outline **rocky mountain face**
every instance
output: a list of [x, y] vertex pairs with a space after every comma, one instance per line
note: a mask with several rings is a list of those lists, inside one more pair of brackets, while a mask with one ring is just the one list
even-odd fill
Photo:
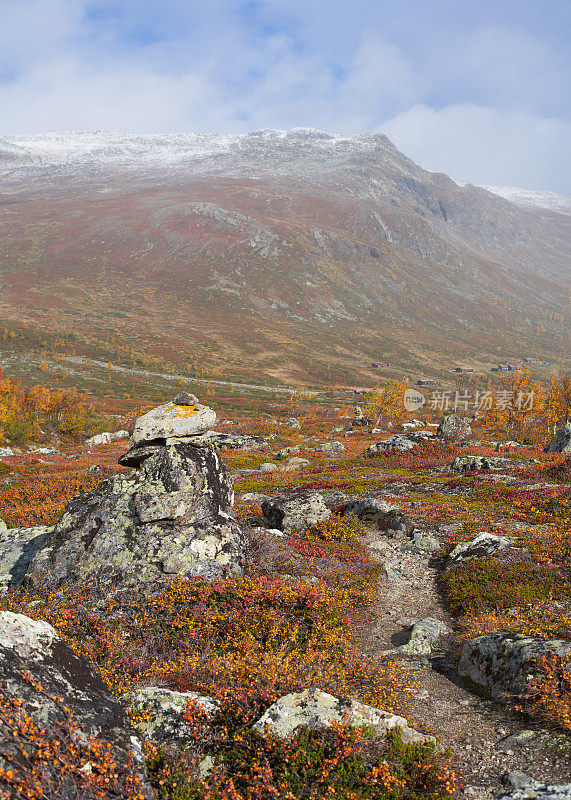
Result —
[[0, 262], [5, 318], [25, 317], [32, 324], [75, 333], [79, 350], [88, 338], [98, 346], [118, 333], [129, 346], [147, 347], [176, 363], [189, 348], [208, 364], [214, 353], [226, 372], [241, 374], [252, 364], [268, 377], [292, 380], [343, 379], [357, 368], [363, 376], [380, 352], [399, 368], [443, 366], [447, 358], [477, 358], [482, 362], [540, 352], [550, 360], [562, 359], [567, 329], [564, 317], [570, 258], [569, 218], [565, 205], [552, 209], [518, 205], [490, 192], [423, 169], [407, 158], [382, 134], [340, 136], [295, 129], [289, 132], [264, 131], [244, 136], [138, 136], [86, 133], [0, 139]]

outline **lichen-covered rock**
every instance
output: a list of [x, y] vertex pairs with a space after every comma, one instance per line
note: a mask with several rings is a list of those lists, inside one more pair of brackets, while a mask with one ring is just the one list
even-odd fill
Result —
[[[5, 702], [21, 702], [14, 712], [28, 715], [32, 722], [45, 732], [47, 738], [54, 729], [56, 737], [65, 737], [67, 731], [72, 735], [69, 725], [69, 711], [80, 728], [74, 737], [97, 737], [111, 744], [111, 755], [122, 769], [134, 758], [133, 773], [138, 773], [142, 782], [144, 770], [140, 744], [125, 712], [87, 662], [73, 653], [69, 647], [59, 638], [54, 628], [44, 621], [35, 621], [26, 616], [9, 612], [0, 612], [0, 682]], [[9, 724], [0, 726], [0, 753], [9, 757], [0, 756], [0, 767], [7, 769], [10, 756], [18, 758], [18, 748], [26, 743], [8, 735]], [[44, 780], [49, 779], [50, 764]], [[22, 765], [26, 772], [25, 760]]]
[[275, 463], [271, 462], [263, 462], [265, 463], [261, 463], [259, 468], [261, 472], [273, 472], [278, 470], [278, 466]]
[[552, 784], [548, 782], [531, 781], [527, 786], [497, 795], [496, 798], [501, 798], [501, 800], [571, 800], [571, 783], [563, 784]]
[[231, 434], [215, 431], [209, 431], [200, 435], [189, 437], [187, 440], [192, 444], [198, 447], [209, 447], [214, 450], [249, 450], [264, 449], [269, 450], [270, 446], [264, 438], [245, 434]]
[[293, 457], [289, 458], [284, 467], [284, 471], [293, 471], [305, 466], [308, 466], [312, 463], [307, 459], [299, 457]]
[[[553, 639], [547, 640], [542, 638], [510, 633], [494, 633], [474, 638], [464, 644], [458, 666], [459, 674], [489, 691], [491, 697], [505, 703], [517, 701], [525, 701], [530, 695], [531, 685], [537, 673], [536, 659], [545, 655], [552, 654], [563, 657], [571, 655], [571, 642]], [[569, 679], [571, 679], [571, 668], [569, 668]]]
[[408, 656], [430, 656], [434, 643], [441, 636], [452, 632], [450, 628], [443, 622], [437, 619], [429, 617], [420, 620], [412, 625], [410, 632], [410, 637], [408, 642], [396, 648], [399, 653]]
[[291, 428], [296, 430], [301, 428], [301, 424], [300, 423], [297, 419], [292, 417], [287, 420], [285, 424]]
[[123, 696], [134, 715], [136, 729], [144, 738], [158, 744], [166, 744], [180, 747], [192, 738], [192, 727], [184, 720], [183, 713], [189, 702], [199, 707], [210, 718], [220, 707], [219, 701], [213, 698], [200, 695], [194, 692], [180, 692], [158, 687], [145, 687]]
[[282, 460], [287, 458], [293, 454], [300, 453], [303, 449], [301, 445], [294, 446], [283, 448], [275, 453], [275, 458], [278, 460]]
[[534, 463], [539, 463], [537, 459], [513, 459], [502, 457], [486, 457], [469, 455], [455, 458], [451, 466], [454, 470], [463, 472], [479, 470], [508, 469], [521, 469], [526, 468]]
[[89, 446], [98, 446], [106, 444], [119, 439], [129, 438], [129, 432], [125, 430], [121, 430], [114, 432], [103, 432], [95, 435], [89, 438], [84, 443]]
[[442, 419], [437, 429], [437, 435], [442, 438], [448, 441], [464, 441], [469, 438], [472, 432], [469, 422], [467, 419], [456, 414], [449, 414]]
[[365, 451], [365, 456], [370, 457], [386, 452], [399, 451], [406, 451], [425, 443], [429, 441], [433, 441], [436, 437], [435, 433], [427, 431], [412, 431], [405, 434], [394, 434], [369, 446]]
[[264, 516], [272, 526], [280, 530], [287, 532], [297, 529], [301, 529], [328, 518], [331, 513], [325, 504], [322, 495], [316, 492], [300, 492], [273, 496], [262, 502], [261, 508]]
[[363, 521], [376, 524], [380, 530], [399, 529], [400, 526], [406, 527], [405, 515], [398, 505], [372, 498], [357, 498], [349, 502], [339, 510], [339, 515], [344, 516], [350, 514], [354, 515]]
[[4, 530], [0, 530], [0, 590], [8, 586], [20, 583], [23, 578], [31, 560], [45, 542], [49, 535], [53, 530], [53, 526], [43, 526], [9, 529], [4, 526]]
[[341, 442], [335, 441], [330, 442], [325, 442], [320, 444], [313, 448], [312, 447], [313, 452], [319, 452], [327, 454], [336, 454], [345, 452], [346, 450], [345, 446]]
[[469, 541], [458, 544], [449, 554], [446, 566], [447, 570], [467, 560], [492, 556], [512, 545], [514, 540], [510, 537], [494, 535], [488, 532], [481, 532]]
[[441, 548], [441, 544], [438, 538], [431, 533], [423, 530], [419, 528], [415, 528], [411, 533], [411, 539], [406, 548], [416, 553], [430, 555], [437, 552]]
[[126, 585], [134, 585], [167, 577], [184, 577], [199, 576], [209, 579], [240, 572], [243, 555], [242, 535], [229, 513], [233, 502], [232, 484], [218, 455], [209, 449], [195, 447], [185, 441], [151, 448], [137, 470], [109, 478], [94, 491], [72, 498], [43, 548], [32, 558], [25, 580], [33, 586], [56, 586], [67, 580], [97, 578]]
[[558, 431], [554, 439], [546, 448], [546, 452], [551, 452], [566, 453], [571, 452], [571, 422], [569, 422]]
[[291, 737], [297, 728], [302, 726], [312, 730], [316, 730], [329, 727], [334, 724], [370, 727], [373, 738], [381, 738], [390, 730], [396, 727], [401, 729], [403, 742], [418, 742], [435, 741], [432, 737], [426, 736], [411, 728], [404, 718], [376, 708], [362, 704], [347, 698], [339, 698], [315, 688], [310, 688], [302, 692], [289, 694], [278, 699], [262, 716], [252, 728], [262, 734], [268, 729], [274, 735], [284, 739]]
[[132, 437], [133, 444], [160, 439], [177, 438], [202, 434], [212, 428], [216, 421], [216, 413], [210, 407], [199, 404], [194, 406], [182, 405], [172, 402], [157, 407], [137, 419], [135, 425]]

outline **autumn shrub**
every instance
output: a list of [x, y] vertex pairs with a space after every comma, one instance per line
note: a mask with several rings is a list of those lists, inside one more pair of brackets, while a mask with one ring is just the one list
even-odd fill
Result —
[[306, 533], [308, 538], [314, 538], [321, 539], [325, 541], [336, 540], [358, 541], [366, 532], [365, 528], [361, 521], [354, 515], [347, 515], [342, 517], [332, 513], [328, 518], [308, 526]]
[[76, 652], [90, 660], [113, 690], [119, 693], [137, 683], [160, 680], [179, 689], [219, 696], [230, 686], [233, 692], [244, 691], [251, 708], [260, 713], [281, 695], [315, 685], [334, 694], [350, 695], [385, 708], [403, 708], [407, 683], [403, 667], [357, 651], [351, 638], [351, 616], [358, 591], [319, 584], [310, 585], [298, 579], [256, 577], [221, 580], [212, 584], [200, 579], [177, 581], [149, 592], [146, 588], [122, 590], [103, 597], [97, 586], [69, 586], [42, 597], [11, 590], [1, 601], [3, 607], [51, 622]]
[[493, 559], [472, 559], [462, 563], [442, 575], [442, 582], [446, 596], [455, 613], [463, 614], [523, 607], [550, 599], [571, 601], [571, 579], [556, 567], [544, 564], [519, 561], [507, 563]]
[[[119, 763], [113, 755], [110, 743], [98, 737], [88, 737], [81, 731], [70, 710], [60, 698], [49, 696], [50, 701], [57, 704], [60, 718], [44, 726], [32, 716], [36, 705], [9, 695], [0, 688], [0, 737], [3, 747], [0, 753], [0, 797], [23, 798], [27, 800], [42, 800], [59, 797], [80, 797], [86, 800], [145, 800], [140, 780], [133, 762]], [[33, 687], [40, 701], [44, 690], [29, 677], [28, 683]]]
[[242, 725], [231, 723], [222, 730], [211, 774], [201, 780], [196, 780], [174, 755], [156, 753], [149, 759], [148, 770], [160, 800], [268, 800], [328, 800], [335, 797], [347, 800], [397, 800], [411, 798], [437, 800], [450, 797], [456, 788], [455, 778], [444, 755], [436, 753], [434, 744], [404, 744], [398, 729], [390, 732], [386, 740], [376, 740], [368, 736], [366, 730], [335, 726], [328, 729], [311, 731], [300, 727], [288, 741], [269, 734], [263, 736]]

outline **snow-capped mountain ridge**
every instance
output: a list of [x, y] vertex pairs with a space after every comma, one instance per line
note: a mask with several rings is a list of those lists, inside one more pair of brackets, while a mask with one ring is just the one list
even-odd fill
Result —
[[[141, 134], [117, 133], [99, 130], [85, 131], [50, 132], [41, 134], [0, 137], [0, 169], [40, 169], [72, 171], [110, 169], [167, 169], [181, 165], [207, 168], [223, 159], [230, 162], [234, 158], [241, 162], [259, 157], [262, 152], [264, 157], [287, 162], [301, 152], [306, 156], [322, 157], [326, 154], [343, 158], [360, 155], [383, 156], [390, 160], [399, 160], [401, 168], [414, 164], [403, 156], [386, 136], [378, 133], [348, 135], [331, 133], [309, 128], [294, 128], [289, 130], [265, 129], [237, 135], [184, 133], [174, 134]], [[480, 186], [482, 188], [519, 206], [542, 208], [562, 212], [571, 212], [571, 197], [550, 192], [541, 192], [516, 187]], [[453, 179], [460, 188], [471, 185], [464, 181]]]

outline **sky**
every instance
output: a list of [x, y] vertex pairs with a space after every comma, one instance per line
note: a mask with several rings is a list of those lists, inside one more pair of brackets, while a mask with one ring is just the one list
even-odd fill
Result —
[[571, 108], [569, 42], [571, 3], [563, 0], [274, 0], [0, 0], [0, 135], [39, 133], [54, 130], [105, 130], [143, 133], [174, 132], [241, 133], [266, 128], [310, 127], [337, 133], [383, 132], [403, 151], [423, 166], [478, 184], [507, 185], [571, 194]]

